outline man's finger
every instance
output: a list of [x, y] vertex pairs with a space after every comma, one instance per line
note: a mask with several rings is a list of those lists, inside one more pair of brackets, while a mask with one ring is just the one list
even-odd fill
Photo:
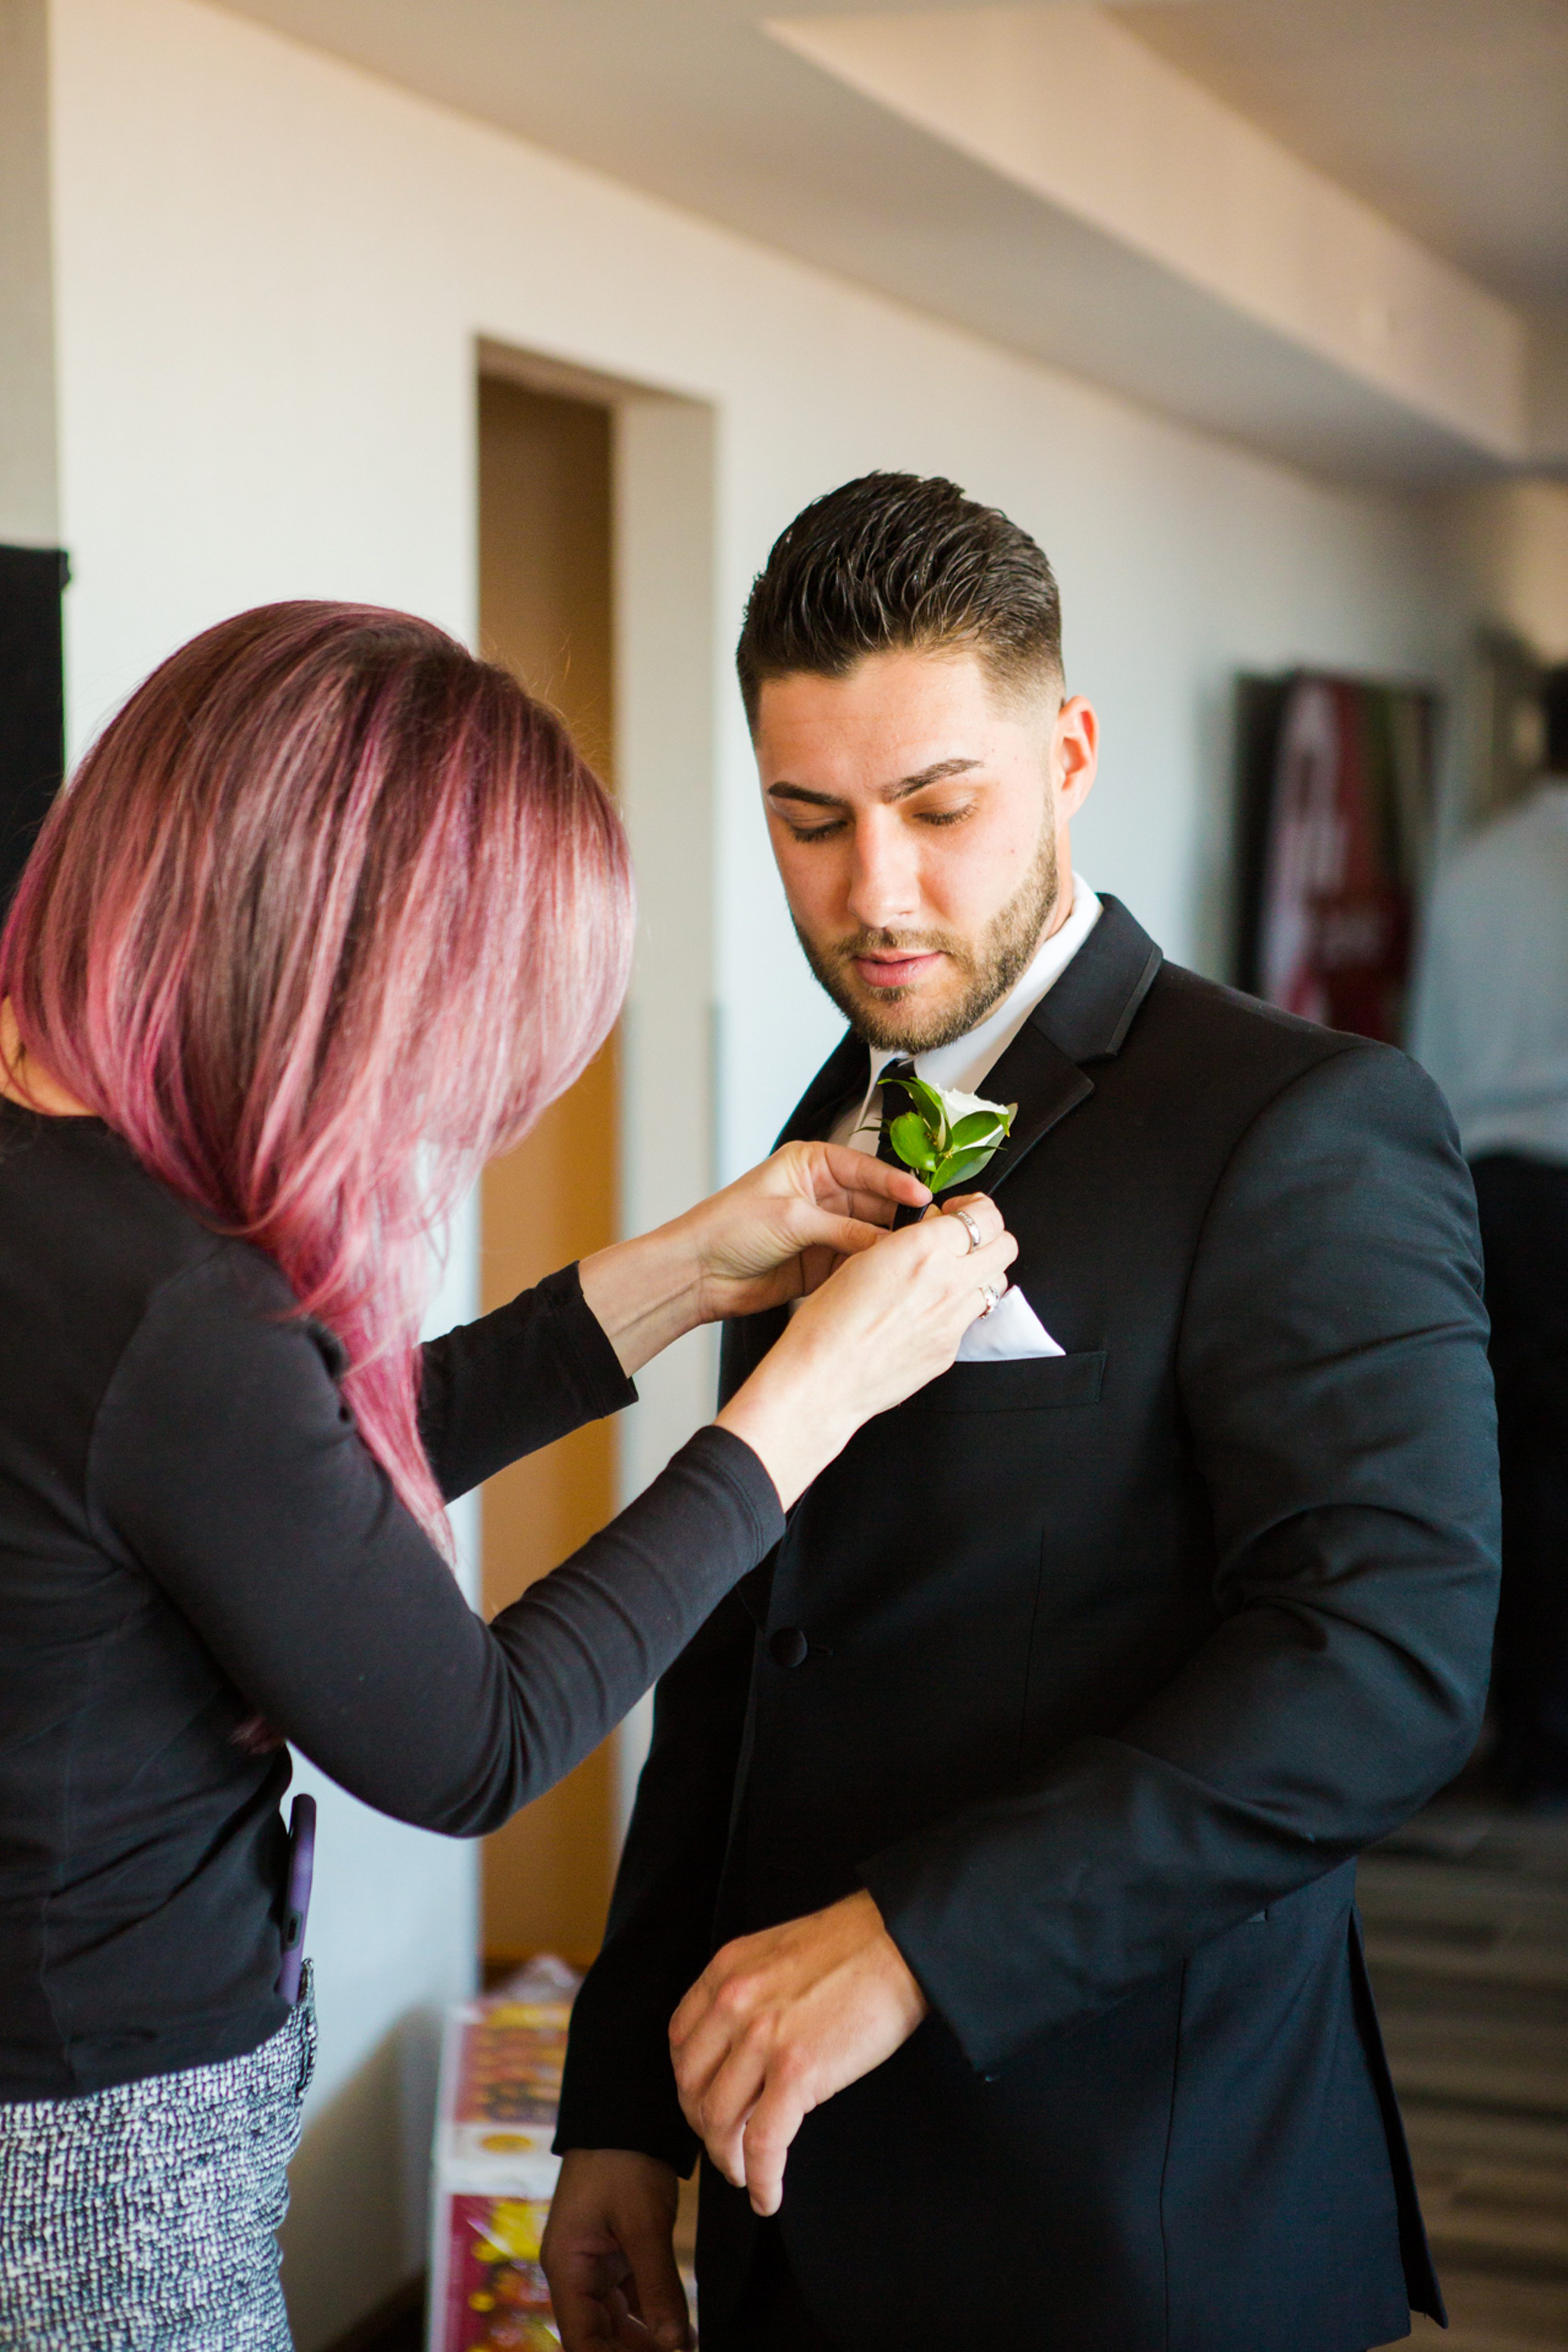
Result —
[[743, 2023], [737, 2003], [739, 1976], [729, 1948], [721, 1951], [682, 1999], [671, 2019], [668, 2032], [679, 2081], [689, 2068], [710, 2071], [720, 2061], [732, 2033]]
[[689, 2032], [698, 2016], [705, 2011], [710, 1996], [711, 1966], [689, 1988], [672, 2014], [668, 2031], [671, 2046], [678, 2046]]
[[623, 2224], [620, 2231], [622, 2251], [630, 2267], [629, 2299], [654, 2342], [665, 2352], [680, 2352], [689, 2342], [688, 2307], [668, 2229], [659, 2225]]
[[632, 2311], [624, 2290], [618, 2286], [612, 2290], [607, 2299], [608, 2341], [615, 2348], [615, 2352], [652, 2352], [651, 2340], [647, 2330]]
[[[715, 2104], [716, 2086], [744, 2046], [745, 2022], [715, 2008], [695, 2023], [683, 2045], [672, 2047], [672, 2061], [679, 2101], [691, 2128], [705, 2137], [708, 2117], [736, 2111], [728, 2092]], [[753, 2061], [760, 2080], [761, 2058]], [[749, 2095], [739, 2111], [750, 2105]]]
[[780, 2064], [772, 2071], [746, 2124], [742, 2137], [742, 2157], [745, 2182], [754, 2211], [764, 2217], [776, 2213], [782, 2202], [784, 2177], [789, 2149], [812, 2103], [805, 2097], [803, 2084], [795, 2070]]
[[743, 2128], [765, 2084], [765, 2062], [762, 2049], [753, 2042], [742, 2039], [732, 2047], [688, 2116], [700, 2134], [711, 2159], [733, 2186], [744, 2185], [745, 2173], [742, 2140]]
[[633, 2309], [624, 2290], [617, 2288], [609, 2296], [610, 2342], [616, 2352], [654, 2352], [655, 2339]]
[[614, 2341], [612, 2321], [605, 2299], [585, 2290], [575, 2277], [564, 2278], [558, 2273], [550, 2279], [552, 2309], [564, 2352], [594, 2352], [594, 2348]]

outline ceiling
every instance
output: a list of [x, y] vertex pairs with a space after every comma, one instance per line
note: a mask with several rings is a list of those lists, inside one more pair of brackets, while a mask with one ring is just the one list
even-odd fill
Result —
[[[816, 0], [782, 0], [789, 22], [772, 30], [755, 0], [226, 0], [241, 13], [768, 243], [1226, 433], [1330, 471], [1389, 478], [1450, 477], [1527, 460], [1531, 451], [1436, 424], [1374, 370], [1363, 375], [1096, 231], [963, 142], [954, 142], [789, 46], [788, 33], [862, 22]], [[1520, 310], [1528, 332], [1540, 305], [1568, 310], [1568, 0], [1149, 0], [1113, 10], [1064, 8], [1063, 16], [1112, 18], [1140, 47], [1240, 114], [1468, 277]], [[895, 41], [938, 20], [912, 0], [881, 0], [879, 32]], [[939, 20], [1051, 17], [1052, 8], [1001, 10], [982, 0], [949, 0]]]
[[1184, 0], [1117, 7], [1114, 15], [1158, 53], [1497, 292], [1525, 304], [1568, 305], [1568, 0]]

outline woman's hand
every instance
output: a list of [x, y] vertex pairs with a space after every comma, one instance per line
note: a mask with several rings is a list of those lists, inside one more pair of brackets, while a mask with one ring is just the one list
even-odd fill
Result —
[[877, 1242], [900, 1205], [923, 1205], [930, 1192], [914, 1175], [846, 1147], [797, 1141], [784, 1146], [735, 1182], [652, 1234], [614, 1246], [582, 1262], [580, 1273], [584, 1297], [629, 1374], [674, 1339], [699, 1324], [756, 1312], [810, 1296], [838, 1264]]
[[862, 1423], [901, 1402], [950, 1367], [966, 1329], [1006, 1287], [1006, 1272], [1018, 1249], [988, 1196], [974, 1194], [952, 1201], [841, 1265], [795, 1314], [786, 1331], [718, 1417], [718, 1423], [751, 1445], [768, 1468], [786, 1509]]
[[893, 1167], [854, 1149], [819, 1142], [793, 1142], [677, 1221], [676, 1231], [686, 1230], [699, 1266], [700, 1320], [706, 1322], [763, 1311], [813, 1294], [845, 1258], [863, 1252], [880, 1237], [900, 1206], [923, 1206], [931, 1198], [928, 1188], [906, 1169]]

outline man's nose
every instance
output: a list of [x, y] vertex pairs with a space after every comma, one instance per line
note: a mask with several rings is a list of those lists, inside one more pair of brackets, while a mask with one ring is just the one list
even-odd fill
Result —
[[892, 813], [879, 813], [856, 825], [848, 907], [854, 920], [867, 929], [892, 929], [919, 920], [921, 904], [918, 856], [903, 827], [889, 820]]

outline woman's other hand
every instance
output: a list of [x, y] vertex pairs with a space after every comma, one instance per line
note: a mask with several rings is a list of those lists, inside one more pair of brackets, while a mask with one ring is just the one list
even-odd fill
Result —
[[773, 1349], [717, 1418], [720, 1424], [750, 1444], [771, 1473], [786, 1509], [862, 1423], [903, 1401], [951, 1366], [966, 1329], [1003, 1292], [1018, 1247], [989, 1197], [976, 1193], [954, 1201], [844, 1262], [802, 1306]]
[[913, 1174], [848, 1148], [816, 1141], [787, 1144], [730, 1186], [647, 1236], [611, 1246], [581, 1263], [583, 1293], [628, 1374], [696, 1325], [777, 1307], [815, 1293], [838, 1264], [878, 1242], [900, 1206], [921, 1206], [930, 1192]]

